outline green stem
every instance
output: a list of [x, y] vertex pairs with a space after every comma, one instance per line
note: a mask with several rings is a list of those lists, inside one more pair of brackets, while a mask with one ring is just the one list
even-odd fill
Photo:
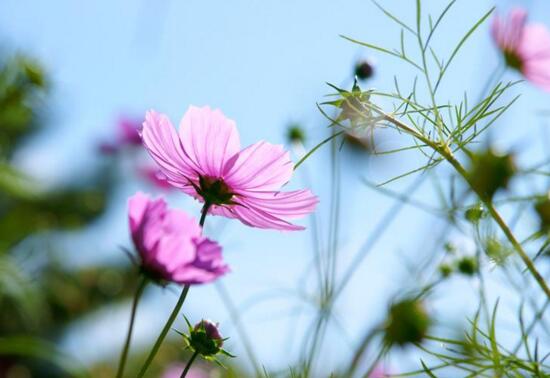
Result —
[[201, 211], [201, 215], [199, 223], [201, 227], [203, 227], [205, 222], [206, 217], [209, 209], [211, 205], [209, 202], [205, 202]]
[[198, 355], [198, 353], [196, 350], [188, 362], [183, 371], [180, 378], [185, 378], [192, 364]]
[[185, 285], [179, 298], [170, 316], [155, 343], [138, 375], [138, 378], [143, 377], [149, 366], [153, 360], [160, 347], [177, 316], [185, 300], [190, 287], [190, 285]]
[[132, 335], [135, 318], [138, 303], [145, 287], [147, 283], [147, 278], [142, 278], [136, 290], [135, 295], [133, 301], [131, 313], [129, 326], [126, 339], [120, 359], [117, 373], [116, 377], [121, 378], [123, 375], [127, 359], [131, 337]]
[[368, 331], [364, 336], [362, 340], [353, 357], [349, 367], [344, 377], [352, 377], [358, 367], [362, 357], [364, 353], [371, 343], [374, 337], [378, 335], [380, 328], [376, 327]]
[[378, 111], [383, 115], [385, 120], [411, 135], [427, 145], [436, 151], [446, 160], [447, 160], [478, 196], [485, 206], [508, 240], [512, 245], [519, 256], [548, 298], [550, 298], [550, 289], [541, 274], [539, 273], [534, 264], [499, 213], [493, 205], [492, 200], [479, 191], [472, 182], [470, 176], [466, 170], [454, 156], [448, 145], [434, 142], [430, 139], [419, 133], [407, 125], [391, 116]]

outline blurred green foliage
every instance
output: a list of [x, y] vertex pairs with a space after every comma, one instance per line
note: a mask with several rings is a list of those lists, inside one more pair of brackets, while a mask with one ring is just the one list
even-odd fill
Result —
[[[24, 141], [46, 128], [44, 115], [49, 91], [48, 79], [40, 64], [34, 60], [20, 55], [0, 61], [0, 309], [0, 376], [8, 375], [42, 377], [77, 376], [73, 369], [67, 369], [66, 358], [61, 356], [52, 345], [64, 333], [64, 329], [74, 320], [113, 300], [124, 298], [132, 290], [133, 272], [100, 267], [72, 270], [64, 267], [51, 258], [45, 242], [41, 241], [48, 231], [76, 230], [88, 225], [104, 212], [112, 183], [98, 172], [87, 172], [92, 178], [86, 182], [77, 182], [70, 187], [60, 186], [46, 189], [41, 183], [22, 172], [13, 164], [12, 158]], [[21, 262], [20, 254], [29, 252], [28, 248], [20, 248], [22, 242], [31, 237], [36, 239], [40, 248], [34, 248], [30, 253], [42, 255], [41, 263], [31, 269]]]

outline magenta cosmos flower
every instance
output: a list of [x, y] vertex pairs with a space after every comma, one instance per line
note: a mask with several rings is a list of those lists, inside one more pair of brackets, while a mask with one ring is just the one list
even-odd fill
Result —
[[507, 65], [512, 68], [521, 72], [526, 79], [536, 85], [545, 90], [550, 91], [550, 33], [545, 25], [536, 23], [527, 24], [527, 11], [517, 8], [511, 11], [506, 20], [501, 19], [498, 15], [494, 17], [492, 24], [492, 36], [495, 42], [503, 54]]
[[289, 181], [293, 172], [293, 166], [288, 153], [280, 146], [261, 141], [241, 150], [239, 136], [234, 121], [226, 118], [220, 110], [212, 110], [208, 107], [197, 108], [192, 106], [188, 109], [181, 122], [178, 134], [167, 117], [154, 111], [147, 112], [142, 131], [142, 138], [145, 146], [172, 185], [202, 201], [209, 205], [209, 213], [238, 219], [245, 224], [255, 227], [283, 230], [300, 230], [304, 228], [293, 224], [287, 220], [311, 213], [319, 200], [308, 190], [300, 190], [281, 192], [281, 187]]
[[131, 236], [140, 257], [142, 270], [149, 277], [156, 281], [163, 282], [173, 282], [181, 284], [197, 284], [211, 282], [228, 271], [228, 267], [223, 263], [222, 258], [221, 248], [217, 243], [202, 236], [202, 230], [198, 223], [184, 212], [179, 210], [169, 210], [164, 200], [160, 198], [153, 200], [143, 193], [137, 193], [129, 199], [129, 221]]

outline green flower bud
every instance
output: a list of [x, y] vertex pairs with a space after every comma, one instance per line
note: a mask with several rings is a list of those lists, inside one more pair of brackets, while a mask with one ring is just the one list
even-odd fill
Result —
[[430, 319], [422, 304], [419, 300], [411, 299], [406, 299], [391, 305], [385, 327], [385, 341], [390, 344], [404, 345], [410, 343], [418, 343], [422, 341], [426, 335], [430, 324]]
[[230, 357], [234, 357], [226, 351], [222, 349], [223, 344], [226, 339], [223, 339], [218, 329], [218, 324], [207, 320], [202, 320], [193, 327], [185, 317], [186, 323], [187, 321], [189, 335], [187, 335], [180, 333], [184, 338], [189, 349], [206, 359], [217, 361], [215, 356], [220, 353]]
[[193, 329], [190, 333], [190, 338], [189, 342], [192, 349], [203, 356], [211, 356], [217, 354], [220, 350], [223, 344], [223, 340], [217, 328], [217, 325], [207, 320], [201, 320]]
[[486, 212], [484, 208], [481, 204], [480, 204], [473, 206], [466, 210], [464, 215], [467, 220], [471, 223], [474, 224], [478, 223], [480, 219], [486, 216]]
[[459, 272], [465, 275], [471, 276], [475, 274], [477, 272], [478, 268], [477, 262], [475, 258], [470, 256], [465, 256], [458, 260], [457, 264], [457, 268]]
[[292, 143], [304, 143], [306, 138], [305, 136], [305, 132], [304, 131], [299, 124], [293, 124], [288, 127], [287, 134], [287, 139]]
[[454, 254], [456, 252], [456, 248], [455, 245], [450, 242], [446, 242], [444, 246], [445, 252], [449, 254]]
[[496, 192], [500, 189], [507, 189], [509, 182], [516, 172], [516, 167], [513, 154], [502, 154], [498, 153], [493, 149], [490, 148], [478, 154], [475, 154], [472, 158], [469, 176], [473, 189], [481, 196], [485, 199], [491, 200]]
[[442, 277], [445, 278], [449, 277], [453, 272], [453, 268], [450, 265], [446, 264], [441, 264], [438, 269]]

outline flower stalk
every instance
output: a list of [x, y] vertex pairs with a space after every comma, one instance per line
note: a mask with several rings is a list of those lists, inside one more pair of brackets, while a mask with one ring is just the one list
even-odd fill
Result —
[[128, 354], [135, 318], [137, 307], [142, 294], [147, 283], [147, 280], [144, 276], [141, 280], [137, 288], [133, 301], [131, 313], [129, 326], [126, 339], [120, 359], [116, 377], [120, 378], [123, 376]]
[[188, 373], [191, 366], [198, 355], [199, 354], [198, 351], [195, 351], [190, 359], [186, 365], [182, 373], [180, 378], [182, 378], [186, 377], [187, 373]]
[[[153, 360], [172, 325], [180, 311], [186, 298], [188, 292], [190, 288], [190, 284], [186, 284], [183, 288], [182, 292], [170, 316], [161, 332], [156, 341], [151, 351], [148, 356], [146, 361], [141, 370], [137, 378], [143, 377], [149, 366]], [[201, 217], [199, 223], [202, 229], [204, 225], [207, 214], [209, 209], [211, 205], [209, 202], [205, 202], [201, 211]], [[194, 358], [191, 358], [191, 363]], [[190, 363], [188, 364], [190, 368]], [[183, 372], [186, 374], [186, 371]]]
[[170, 316], [161, 332], [158, 337], [145, 362], [143, 366], [138, 375], [138, 378], [143, 377], [157, 353], [167, 334], [180, 311], [183, 304], [185, 300], [190, 287], [190, 285], [185, 285], [179, 298]]
[[381, 114], [384, 120], [390, 123], [399, 129], [409, 134], [425, 144], [441, 155], [448, 163], [450, 163], [457, 172], [467, 183], [471, 189], [475, 192], [486, 207], [488, 211], [508, 240], [512, 245], [514, 249], [546, 295], [550, 300], [550, 289], [542, 276], [535, 266], [533, 262], [527, 254], [493, 204], [492, 200], [482, 193], [473, 184], [470, 176], [467, 171], [456, 158], [447, 143], [437, 143], [426, 137], [399, 120], [374, 108], [372, 109]]

